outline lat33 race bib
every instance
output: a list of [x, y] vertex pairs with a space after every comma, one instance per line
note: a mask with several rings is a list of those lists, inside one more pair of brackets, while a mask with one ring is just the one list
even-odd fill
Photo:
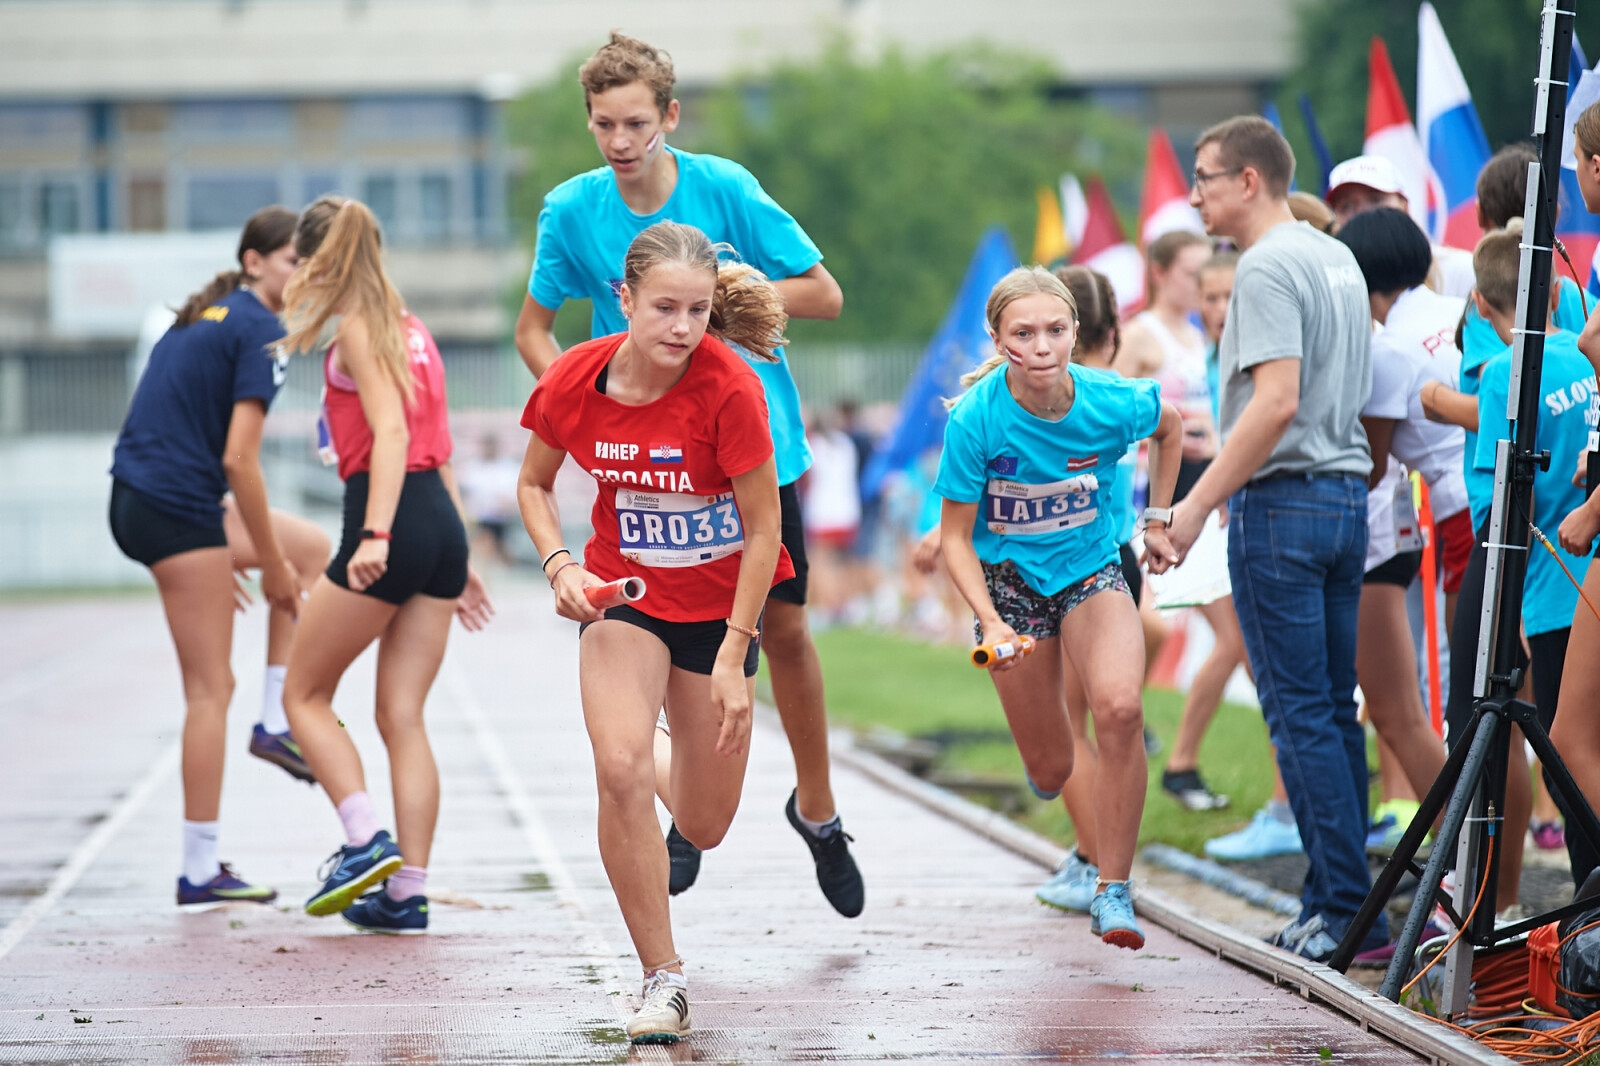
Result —
[[1093, 472], [1042, 485], [1034, 485], [998, 479], [988, 480], [982, 501], [982, 520], [989, 531], [998, 535], [1035, 536], [1087, 524], [1095, 520], [1098, 514], [1096, 498], [1098, 479]]

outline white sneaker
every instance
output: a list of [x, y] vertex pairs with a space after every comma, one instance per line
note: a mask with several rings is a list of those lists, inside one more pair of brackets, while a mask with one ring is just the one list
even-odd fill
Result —
[[642, 992], [643, 1004], [627, 1027], [627, 1034], [633, 1044], [674, 1044], [690, 1032], [690, 1013], [686, 991], [686, 982], [681, 974], [660, 969], [645, 979]]
[[670, 737], [670, 725], [664, 707], [659, 710], [655, 728]]

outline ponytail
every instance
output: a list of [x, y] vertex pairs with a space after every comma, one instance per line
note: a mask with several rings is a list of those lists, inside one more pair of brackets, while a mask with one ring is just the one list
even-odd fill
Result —
[[746, 349], [754, 357], [765, 362], [778, 362], [776, 351], [788, 342], [783, 335], [788, 319], [783, 298], [774, 285], [756, 269], [744, 263], [729, 262], [718, 265], [708, 331], [718, 338]]
[[381, 231], [376, 219], [362, 202], [329, 195], [313, 203], [302, 216], [295, 236], [298, 253], [309, 258], [284, 290], [285, 316], [289, 333], [283, 343], [290, 352], [312, 352], [328, 347], [320, 336], [332, 315], [359, 316], [367, 327], [374, 355], [383, 374], [398, 388], [409, 404], [415, 390], [402, 324], [405, 306], [384, 269], [381, 256]]
[[280, 205], [272, 205], [259, 210], [250, 217], [242, 231], [236, 255], [240, 268], [221, 272], [203, 287], [189, 297], [178, 311], [173, 327], [185, 327], [197, 321], [206, 309], [236, 291], [247, 279], [242, 268], [246, 251], [254, 251], [263, 256], [267, 256], [289, 244], [294, 234], [297, 217], [293, 211]]

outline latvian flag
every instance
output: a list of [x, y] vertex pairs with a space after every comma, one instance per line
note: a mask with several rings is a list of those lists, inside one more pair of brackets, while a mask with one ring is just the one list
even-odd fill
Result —
[[650, 461], [654, 464], [681, 464], [683, 460], [683, 454], [681, 445], [677, 443], [652, 443], [649, 449]]
[[1084, 458], [1069, 458], [1067, 461], [1067, 468], [1070, 473], [1074, 473], [1093, 468], [1098, 464], [1098, 457], [1086, 457]]

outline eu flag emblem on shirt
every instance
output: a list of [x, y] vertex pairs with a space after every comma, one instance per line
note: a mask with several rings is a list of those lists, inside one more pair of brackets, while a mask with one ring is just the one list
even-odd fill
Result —
[[1018, 457], [1001, 455], [989, 461], [988, 466], [993, 473], [1003, 476], [1012, 476], [1016, 474], [1018, 467]]
[[661, 464], [665, 463], [678, 464], [683, 463], [683, 453], [680, 443], [652, 443], [649, 449], [650, 461], [654, 464]]

